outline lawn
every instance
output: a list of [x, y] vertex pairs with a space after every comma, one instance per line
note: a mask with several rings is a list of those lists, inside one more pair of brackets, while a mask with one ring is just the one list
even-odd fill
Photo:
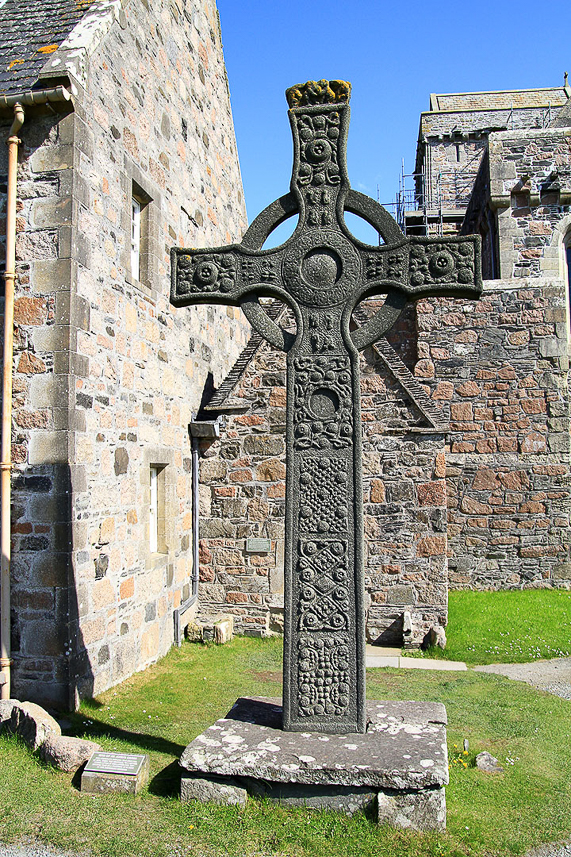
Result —
[[[239, 695], [281, 695], [281, 641], [238, 638], [224, 647], [185, 643], [156, 665], [71, 714], [72, 732], [98, 740], [105, 749], [150, 753], [152, 782], [139, 796], [89, 796], [80, 794], [69, 776], [40, 763], [26, 747], [10, 736], [0, 735], [0, 842], [30, 837], [67, 849], [90, 850], [94, 857], [211, 857], [287, 857], [480, 857], [516, 857], [535, 845], [571, 836], [571, 703], [502, 677], [471, 672], [442, 672], [377, 669], [368, 671], [369, 698], [436, 700], [446, 703], [451, 763], [461, 751], [463, 739], [470, 740], [466, 766], [452, 763], [447, 791], [448, 831], [424, 835], [379, 828], [363, 814], [350, 819], [333, 813], [289, 809], [250, 799], [245, 809], [195, 804], [182, 805], [177, 799], [179, 773], [176, 761], [186, 744], [217, 718], [224, 715]], [[503, 774], [489, 776], [474, 768], [475, 755], [486, 748], [506, 767]]]
[[516, 590], [495, 592], [458, 591], [449, 593], [449, 618], [446, 630], [447, 645], [444, 651], [434, 647], [427, 651], [426, 656], [463, 661], [470, 665], [496, 663], [523, 663], [541, 659], [571, 657], [571, 591], [559, 590]]

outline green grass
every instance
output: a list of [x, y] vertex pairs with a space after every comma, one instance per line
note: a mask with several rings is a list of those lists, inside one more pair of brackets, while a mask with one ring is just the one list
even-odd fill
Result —
[[[89, 796], [80, 794], [70, 776], [44, 765], [16, 738], [0, 734], [0, 842], [32, 837], [62, 848], [90, 850], [94, 857], [223, 857], [390, 857], [516, 857], [535, 845], [571, 836], [571, 758], [569, 736], [571, 703], [498, 676], [470, 672], [447, 673], [369, 669], [368, 694], [369, 698], [437, 700], [446, 703], [449, 721], [448, 738], [452, 759], [465, 738], [469, 738], [468, 766], [452, 765], [450, 785], [447, 789], [448, 825], [446, 833], [417, 834], [380, 828], [362, 814], [351, 819], [332, 813], [289, 809], [250, 799], [245, 809], [195, 804], [181, 805], [177, 798], [179, 773], [176, 761], [186, 744], [214, 720], [224, 715], [239, 695], [280, 696], [281, 641], [238, 638], [224, 647], [185, 644], [152, 668], [108, 692], [70, 717], [74, 733], [95, 739], [106, 749], [150, 753], [152, 781], [139, 796]], [[504, 774], [489, 776], [474, 768], [475, 755], [486, 748], [506, 766]]]
[[541, 659], [571, 657], [571, 592], [563, 590], [519, 590], [494, 592], [459, 591], [449, 592], [449, 618], [446, 630], [447, 640], [446, 649], [430, 648], [424, 655], [434, 658], [463, 661], [469, 664], [512, 663], [523, 663]]

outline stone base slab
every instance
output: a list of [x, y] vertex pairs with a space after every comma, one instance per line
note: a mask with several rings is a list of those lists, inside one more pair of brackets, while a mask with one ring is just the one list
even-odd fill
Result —
[[[439, 703], [382, 701], [367, 702], [367, 733], [327, 734], [312, 732], [283, 732], [281, 700], [264, 698], [239, 698], [226, 717], [219, 720], [188, 745], [179, 761], [183, 771], [181, 799], [214, 800], [225, 802], [232, 789], [245, 789], [249, 794], [287, 805], [331, 809], [351, 814], [360, 810], [376, 810], [379, 822], [416, 830], [444, 829], [446, 816], [444, 787], [448, 781], [445, 707]], [[207, 780], [211, 784], [207, 790], [199, 784]]]
[[229, 778], [207, 779], [201, 777], [181, 776], [180, 802], [187, 803], [192, 801], [209, 802], [230, 805], [246, 805], [248, 792], [238, 781]]

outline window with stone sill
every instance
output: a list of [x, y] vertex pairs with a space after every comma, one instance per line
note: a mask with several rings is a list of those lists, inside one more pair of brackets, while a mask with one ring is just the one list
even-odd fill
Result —
[[150, 285], [149, 244], [150, 206], [152, 200], [138, 184], [133, 181], [132, 185], [130, 225], [131, 229], [130, 270], [132, 279], [145, 285]]
[[165, 515], [165, 476], [166, 466], [159, 464], [150, 464], [149, 505], [149, 549], [152, 554], [158, 554], [167, 553], [166, 538]]

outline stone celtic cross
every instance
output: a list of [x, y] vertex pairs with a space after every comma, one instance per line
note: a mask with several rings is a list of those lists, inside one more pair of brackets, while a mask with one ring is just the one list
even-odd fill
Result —
[[[283, 728], [290, 731], [365, 732], [365, 633], [359, 351], [382, 337], [397, 319], [408, 300], [435, 295], [477, 298], [481, 290], [479, 237], [406, 238], [392, 217], [379, 204], [350, 188], [346, 166], [350, 85], [342, 81], [321, 81], [294, 86], [286, 92], [294, 144], [294, 161], [290, 193], [275, 201], [256, 218], [239, 244], [209, 249], [172, 249], [172, 303], [179, 307], [201, 302], [239, 305], [254, 328], [273, 345], [287, 353], [285, 600]], [[298, 325], [295, 335], [283, 329], [266, 314], [259, 297], [278, 297], [291, 307]], [[379, 246], [366, 245], [352, 236], [344, 221], [345, 210], [359, 215], [379, 231], [384, 243]], [[383, 304], [366, 324], [351, 330], [351, 312], [362, 299], [386, 294]], [[268, 235], [283, 221], [297, 213], [299, 222], [292, 236], [278, 248], [261, 250]]]

